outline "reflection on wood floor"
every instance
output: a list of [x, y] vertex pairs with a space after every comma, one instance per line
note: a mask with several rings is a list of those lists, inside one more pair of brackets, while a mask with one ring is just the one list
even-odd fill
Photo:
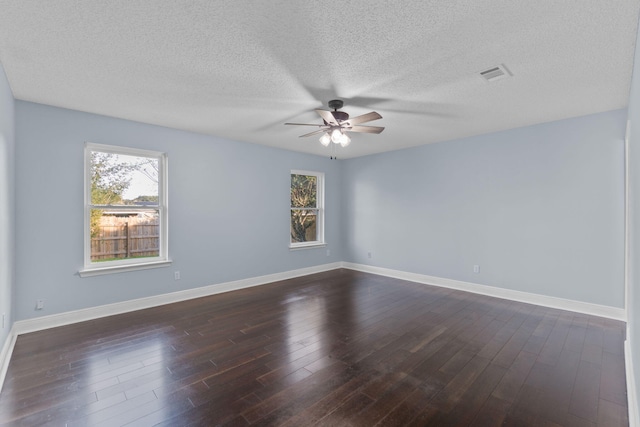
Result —
[[623, 347], [625, 328], [622, 322], [467, 293], [347, 270], [337, 270], [266, 285], [27, 334], [18, 338], [0, 398], [0, 425], [104, 426], [188, 425], [383, 426], [628, 426]]

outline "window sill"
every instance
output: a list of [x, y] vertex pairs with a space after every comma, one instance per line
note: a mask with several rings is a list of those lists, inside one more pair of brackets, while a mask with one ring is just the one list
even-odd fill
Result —
[[309, 243], [296, 245], [295, 246], [291, 245], [289, 247], [290, 251], [291, 251], [316, 248], [328, 246], [326, 242], [313, 242]]
[[81, 269], [78, 273], [80, 277], [89, 277], [108, 274], [112, 274], [131, 271], [166, 267], [172, 264], [172, 260], [165, 260], [159, 261], [122, 265], [102, 267], [98, 267]]

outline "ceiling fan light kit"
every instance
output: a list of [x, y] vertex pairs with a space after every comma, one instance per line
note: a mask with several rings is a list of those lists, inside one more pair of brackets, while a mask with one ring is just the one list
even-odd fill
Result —
[[320, 143], [324, 146], [327, 147], [332, 141], [330, 136], [328, 133], [324, 133], [320, 139]]
[[350, 119], [349, 114], [342, 111], [338, 111], [343, 105], [343, 100], [331, 100], [327, 105], [335, 111], [320, 110], [320, 109], [315, 110], [323, 120], [323, 124], [285, 123], [285, 125], [316, 126], [320, 129], [300, 136], [305, 137], [321, 134], [320, 143], [326, 147], [332, 143], [346, 148], [350, 143], [351, 139], [346, 132], [374, 133], [379, 135], [384, 129], [384, 127], [372, 126], [363, 126], [360, 124], [376, 120], [383, 118], [376, 112], [372, 112]]
[[[345, 134], [341, 129], [335, 128], [331, 131], [330, 140], [330, 141], [334, 143], [335, 144], [339, 144], [344, 147], [345, 147], [350, 144], [351, 140], [348, 135]], [[324, 136], [329, 134], [325, 133], [321, 138], [321, 142], [324, 146], [324, 144], [322, 140]]]

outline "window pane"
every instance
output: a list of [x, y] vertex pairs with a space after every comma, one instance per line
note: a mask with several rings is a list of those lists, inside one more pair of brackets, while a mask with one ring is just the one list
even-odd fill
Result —
[[134, 258], [159, 257], [160, 230], [159, 211], [121, 212], [111, 209], [107, 210], [91, 209], [91, 262], [100, 262]]
[[125, 205], [158, 206], [158, 172], [159, 164], [158, 159], [152, 158], [92, 151], [91, 156], [91, 205]]
[[291, 208], [313, 208], [317, 207], [317, 177], [315, 176], [292, 174], [291, 177]]
[[291, 209], [291, 225], [290, 229], [291, 239], [291, 243], [314, 241], [317, 241], [317, 229], [316, 225], [317, 217], [317, 210], [301, 210]]

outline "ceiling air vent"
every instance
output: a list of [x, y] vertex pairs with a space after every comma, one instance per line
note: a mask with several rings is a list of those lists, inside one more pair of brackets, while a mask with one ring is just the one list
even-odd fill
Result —
[[488, 82], [492, 82], [507, 77], [511, 76], [511, 74], [505, 66], [502, 64], [495, 67], [493, 67], [484, 71], [480, 72], [480, 76]]

